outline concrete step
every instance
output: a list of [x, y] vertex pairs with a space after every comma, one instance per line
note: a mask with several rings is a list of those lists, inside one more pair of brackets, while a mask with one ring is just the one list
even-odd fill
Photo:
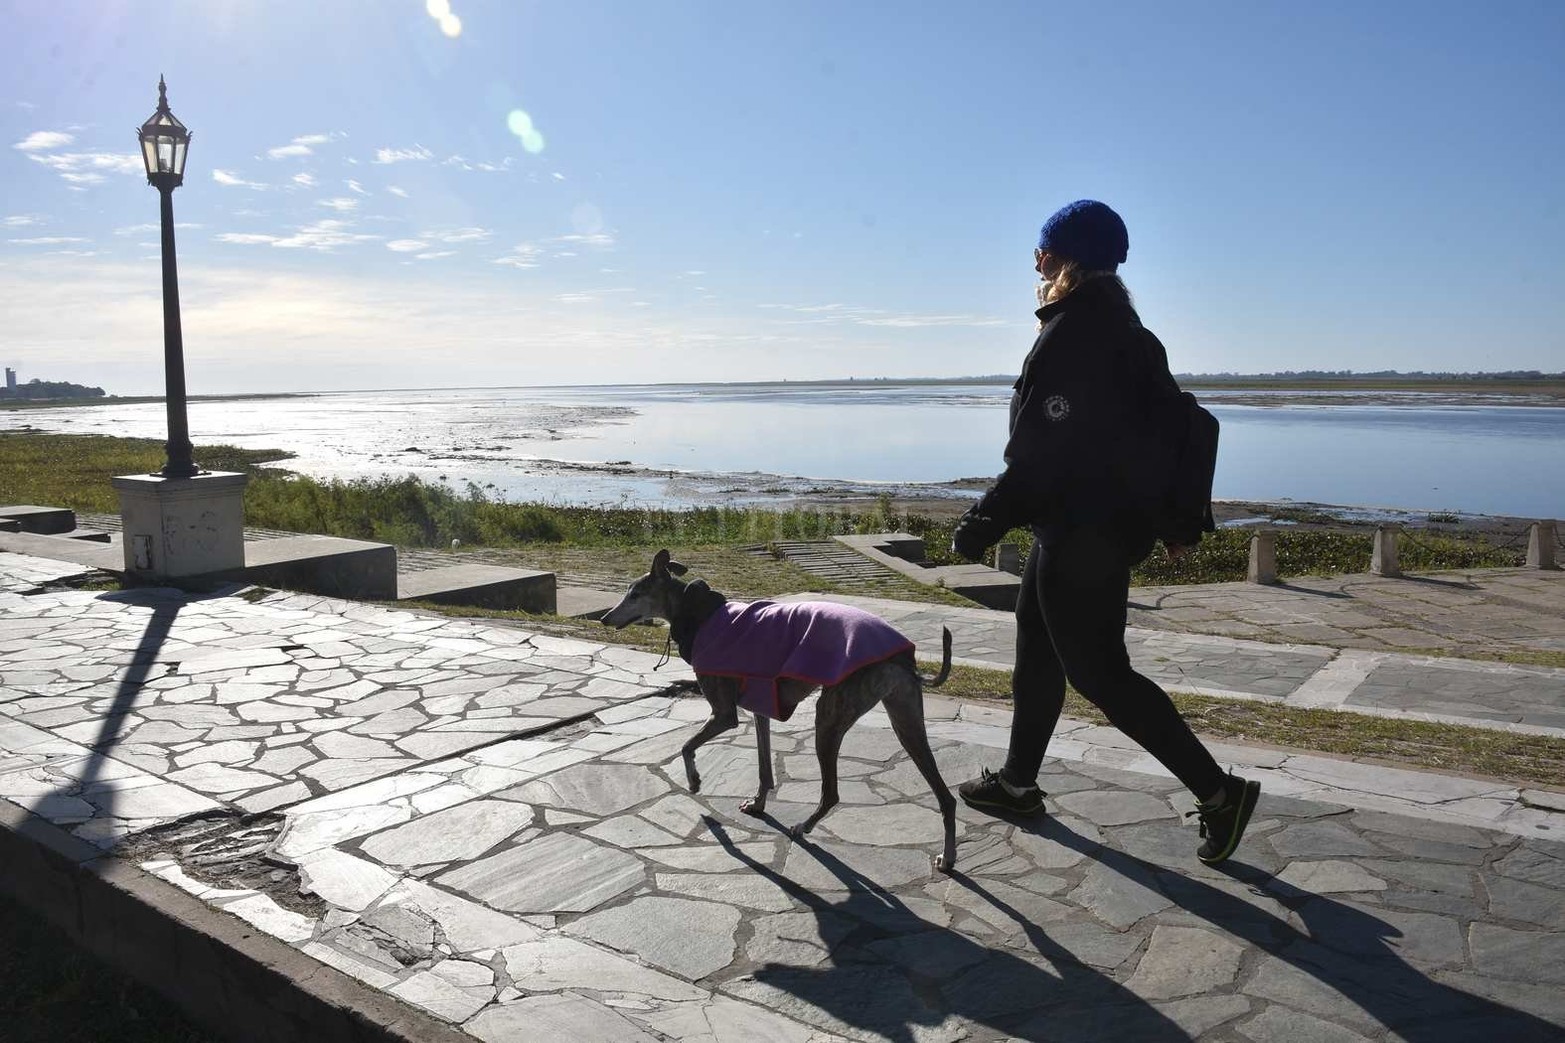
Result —
[[933, 566], [923, 562], [924, 545], [922, 539], [903, 533], [884, 534], [842, 535], [834, 537], [836, 541], [869, 559], [918, 583], [942, 587], [991, 609], [1014, 610], [1020, 588], [1020, 577], [976, 564]]
[[395, 600], [397, 596], [396, 549], [391, 545], [332, 537], [307, 535], [245, 542], [245, 567], [189, 578], [196, 581], [227, 580], [352, 599]]
[[623, 593], [608, 592], [593, 588], [567, 585], [558, 587], [556, 613], [563, 616], [592, 619], [597, 619], [620, 602]]
[[397, 574], [397, 600], [414, 600], [502, 609], [516, 609], [537, 613], [555, 613], [557, 606], [556, 582], [554, 573], [473, 563], [439, 567]]
[[120, 548], [99, 542], [74, 540], [57, 535], [41, 535], [25, 532], [0, 532], [0, 551], [23, 554], [46, 559], [71, 562], [116, 573], [124, 572], [123, 554]]
[[76, 528], [75, 512], [69, 509], [27, 505], [0, 506], [0, 522], [8, 521], [15, 522], [17, 527], [9, 530], [42, 535], [52, 535], [66, 533]]
[[74, 540], [108, 544], [112, 542], [113, 535], [107, 531], [79, 528], [75, 528], [68, 532], [60, 534], [64, 538]]

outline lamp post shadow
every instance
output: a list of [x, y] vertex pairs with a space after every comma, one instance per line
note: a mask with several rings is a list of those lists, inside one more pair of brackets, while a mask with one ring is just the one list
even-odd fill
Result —
[[119, 817], [117, 776], [110, 772], [112, 754], [123, 738], [121, 733], [127, 717], [135, 707], [142, 688], [152, 676], [161, 651], [168, 640], [182, 603], [157, 594], [133, 590], [99, 597], [124, 604], [150, 604], [151, 614], [128, 663], [116, 682], [110, 705], [100, 718], [98, 731], [90, 742], [84, 743], [88, 752], [78, 771], [72, 771], [68, 782], [33, 804], [34, 813], [58, 820], [86, 803], [92, 810], [88, 823], [102, 822], [112, 837], [113, 820]]

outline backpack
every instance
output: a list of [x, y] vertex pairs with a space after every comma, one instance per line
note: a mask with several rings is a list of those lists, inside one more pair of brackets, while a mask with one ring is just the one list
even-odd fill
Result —
[[1164, 494], [1157, 509], [1156, 534], [1165, 545], [1196, 546], [1204, 533], [1216, 530], [1211, 504], [1220, 426], [1218, 420], [1189, 392], [1182, 392], [1167, 405], [1165, 433], [1170, 468]]

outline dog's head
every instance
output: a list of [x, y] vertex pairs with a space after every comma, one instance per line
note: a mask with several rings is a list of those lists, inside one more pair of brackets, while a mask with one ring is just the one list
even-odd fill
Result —
[[672, 560], [668, 550], [664, 549], [655, 555], [649, 572], [633, 582], [623, 600], [600, 619], [602, 623], [620, 629], [638, 621], [651, 618], [673, 619], [680, 598], [686, 585], [677, 578], [688, 571], [686, 566]]

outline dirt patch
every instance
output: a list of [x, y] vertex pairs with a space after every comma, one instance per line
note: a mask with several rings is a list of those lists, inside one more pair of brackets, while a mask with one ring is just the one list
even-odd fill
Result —
[[267, 854], [285, 824], [282, 815], [265, 815], [247, 819], [231, 811], [188, 819], [158, 827], [132, 837], [116, 849], [115, 855], [135, 864], [159, 858], [172, 858], [189, 877], [215, 888], [255, 890], [271, 897], [280, 907], [318, 919], [330, 908], [320, 898], [301, 893], [301, 881], [296, 865]]

